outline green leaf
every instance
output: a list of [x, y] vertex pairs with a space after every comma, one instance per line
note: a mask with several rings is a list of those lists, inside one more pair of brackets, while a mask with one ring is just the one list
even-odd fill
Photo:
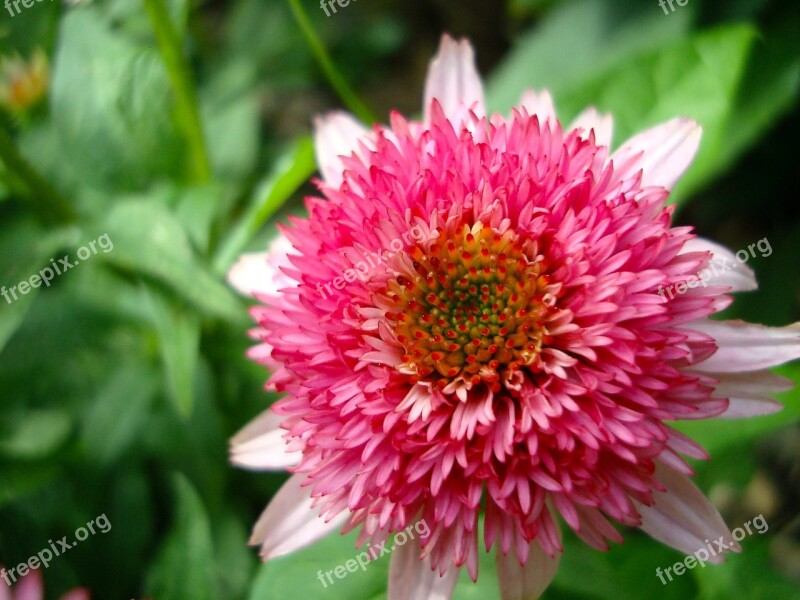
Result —
[[355, 549], [356, 531], [344, 536], [334, 532], [315, 544], [286, 556], [273, 559], [260, 567], [249, 596], [249, 600], [262, 600], [266, 598], [324, 598], [328, 600], [375, 600], [385, 597], [388, 579], [389, 557], [383, 556], [368, 564], [363, 571], [359, 566], [355, 572], [348, 572], [340, 579], [331, 574], [330, 580], [325, 574], [339, 566], [343, 567], [347, 561], [355, 559], [365, 549]]
[[255, 169], [259, 146], [259, 104], [257, 91], [252, 87], [253, 69], [245, 60], [232, 61], [225, 69], [220, 70], [201, 95], [202, 116], [211, 160], [214, 171], [219, 177], [236, 180], [241, 179], [249, 175]]
[[539, 89], [546, 88], [555, 94], [559, 118], [562, 118], [562, 93], [594, 78], [597, 73], [604, 71], [642, 52], [656, 48], [681, 36], [688, 31], [693, 9], [689, 6], [665, 19], [662, 12], [640, 3], [612, 3], [599, 0], [561, 2], [555, 9], [547, 13], [541, 24], [520, 38], [498, 68], [489, 79], [487, 89], [487, 103], [491, 109], [504, 113], [517, 104], [523, 91], [529, 88]]
[[695, 568], [691, 572], [699, 583], [700, 593], [697, 600], [716, 600], [724, 598], [798, 598], [798, 583], [779, 573], [770, 557], [770, 537], [760, 537], [756, 528], [752, 528], [753, 535], [746, 537], [741, 543], [743, 550], [740, 554], [729, 554], [725, 563], [718, 565], [708, 565], [704, 568]]
[[176, 475], [174, 480], [176, 512], [172, 527], [147, 578], [146, 585], [147, 594], [160, 600], [215, 600], [214, 555], [210, 522], [202, 501], [190, 482], [182, 475]]
[[246, 212], [225, 240], [215, 258], [214, 267], [217, 272], [225, 272], [268, 218], [274, 214], [308, 178], [315, 169], [313, 145], [309, 138], [302, 138], [295, 143], [277, 162], [266, 178], [260, 183]]
[[108, 234], [114, 244], [113, 251], [98, 256], [121, 269], [151, 277], [164, 284], [206, 314], [230, 321], [238, 321], [244, 318], [245, 312], [241, 303], [231, 291], [216, 278], [212, 276], [193, 251], [187, 235], [180, 223], [163, 205], [150, 201], [131, 201], [118, 202], [107, 216], [98, 223], [97, 227]]
[[29, 410], [17, 417], [14, 421], [11, 433], [5, 435], [0, 443], [0, 453], [13, 458], [27, 460], [43, 458], [53, 453], [63, 445], [71, 433], [72, 427], [72, 420], [66, 412], [56, 409], [43, 409], [39, 410]]
[[[76, 243], [79, 238], [79, 231], [75, 228], [64, 229], [47, 232], [31, 220], [17, 220], [4, 223], [5, 227], [0, 233], [0, 256], [4, 257], [0, 265], [0, 287], [0, 292], [6, 292], [0, 295], [0, 352], [20, 325], [32, 304], [36, 295], [43, 287], [39, 271], [50, 266], [50, 260], [58, 250], [67, 245]], [[38, 283], [39, 287], [31, 287], [26, 294], [21, 294], [18, 289], [19, 283], [26, 280], [30, 286], [32, 276], [38, 276], [32, 283]], [[44, 284], [45, 290], [51, 284]], [[17, 286], [12, 294], [11, 289]]]
[[103, 18], [98, 7], [82, 7], [68, 12], [61, 24], [60, 41], [54, 63], [52, 87], [52, 115], [60, 137], [62, 157], [81, 175], [84, 184], [102, 188], [131, 189], [142, 188], [156, 176], [179, 175], [183, 153], [171, 119], [172, 95], [163, 65], [153, 48], [132, 41], [123, 34], [113, 31]]
[[158, 382], [151, 367], [133, 358], [132, 362], [114, 371], [106, 384], [98, 393], [91, 406], [83, 416], [81, 438], [86, 453], [90, 461], [106, 466], [111, 465], [133, 444], [145, 423]]
[[162, 295], [156, 290], [151, 290], [142, 285], [143, 300], [149, 308], [157, 335], [161, 354], [165, 370], [168, 392], [180, 414], [187, 416], [191, 414], [194, 401], [195, 372], [198, 358], [201, 321], [197, 315], [188, 311], [173, 300]]

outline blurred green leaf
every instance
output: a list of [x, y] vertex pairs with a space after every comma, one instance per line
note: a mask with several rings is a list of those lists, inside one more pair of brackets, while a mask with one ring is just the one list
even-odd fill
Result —
[[13, 420], [12, 430], [10, 434], [6, 434], [0, 442], [0, 453], [12, 458], [27, 460], [43, 458], [59, 449], [66, 441], [72, 431], [72, 420], [66, 411], [55, 409], [42, 409], [40, 410], [29, 410]]
[[180, 414], [187, 416], [191, 414], [194, 401], [195, 372], [198, 357], [201, 319], [195, 314], [190, 312], [173, 300], [162, 295], [158, 291], [142, 286], [142, 293], [150, 311], [158, 338], [161, 355], [165, 370], [168, 392]]
[[754, 528], [754, 535], [746, 537], [741, 543], [743, 548], [742, 553], [729, 555], [726, 562], [719, 565], [709, 565], [704, 568], [695, 568], [691, 572], [699, 584], [700, 590], [697, 600], [718, 600], [731, 597], [757, 599], [766, 598], [785, 599], [790, 600], [800, 598], [800, 589], [796, 583], [783, 576], [775, 569], [770, 557], [770, 537], [761, 537]]
[[555, 96], [560, 119], [573, 116], [584, 107], [573, 108], [564, 115], [565, 109], [561, 106], [562, 94], [594, 78], [600, 73], [628, 60], [641, 53], [669, 43], [687, 33], [694, 9], [689, 5], [666, 18], [661, 10], [650, 5], [593, 0], [563, 1], [546, 14], [542, 22], [521, 37], [489, 79], [487, 91], [487, 102], [490, 109], [505, 113], [518, 102], [524, 90], [548, 88]]
[[64, 229], [46, 232], [31, 220], [17, 220], [10, 223], [0, 231], [0, 256], [4, 257], [0, 265], [0, 285], [9, 288], [5, 296], [0, 296], [0, 352], [22, 322], [36, 295], [42, 287], [32, 288], [25, 296], [15, 291], [17, 297], [16, 301], [10, 289], [24, 280], [30, 280], [31, 276], [38, 274], [40, 270], [49, 265], [56, 251], [69, 244], [75, 243], [78, 238], [78, 230], [74, 228]]
[[106, 467], [118, 459], [133, 443], [145, 423], [158, 382], [150, 366], [139, 363], [137, 357], [129, 364], [124, 365], [112, 373], [107, 383], [99, 392], [88, 410], [83, 416], [81, 439], [87, 455], [91, 461]]
[[214, 267], [217, 272], [225, 272], [270, 216], [274, 214], [308, 178], [315, 169], [313, 144], [309, 138], [301, 138], [276, 162], [272, 170], [258, 186], [250, 205], [224, 241], [214, 261]]
[[71, 163], [82, 176], [84, 185], [116, 189], [138, 189], [159, 176], [177, 176], [180, 171], [183, 153], [171, 119], [172, 95], [164, 68], [157, 53], [143, 43], [136, 43], [108, 26], [97, 7], [82, 7], [68, 12], [61, 23], [60, 42], [54, 63], [52, 87], [52, 113], [60, 138], [62, 159]]
[[208, 515], [201, 499], [189, 481], [182, 475], [176, 475], [174, 479], [175, 499], [175, 516], [171, 531], [162, 545], [153, 567], [148, 576], [146, 586], [147, 594], [159, 600], [214, 600], [218, 597], [215, 590], [214, 571], [214, 552]]
[[[346, 561], [354, 559], [363, 549], [356, 549], [355, 544], [357, 533], [353, 532], [344, 536], [334, 532], [315, 544], [286, 556], [275, 558], [260, 567], [249, 596], [249, 600], [262, 600], [266, 598], [324, 598], [332, 600], [377, 600], [385, 597], [388, 579], [389, 557], [385, 556], [368, 564], [364, 571], [359, 567], [355, 572], [348, 572], [342, 580], [332, 576], [334, 583], [330, 584], [325, 574], [340, 565], [344, 567]], [[321, 571], [325, 586], [318, 577]]]
[[203, 312], [216, 317], [234, 322], [243, 319], [245, 312], [240, 302], [227, 287], [210, 274], [192, 250], [188, 237], [180, 223], [163, 205], [147, 200], [139, 201], [131, 200], [117, 203], [107, 216], [99, 222], [98, 227], [109, 235], [114, 244], [114, 250], [100, 256], [110, 263], [124, 270], [149, 276], [163, 283]]

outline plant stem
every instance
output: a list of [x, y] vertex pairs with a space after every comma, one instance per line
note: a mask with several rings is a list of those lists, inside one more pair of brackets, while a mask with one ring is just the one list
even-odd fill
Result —
[[190, 165], [191, 182], [200, 184], [210, 182], [212, 173], [204, 139], [197, 98], [189, 67], [181, 47], [181, 40], [163, 0], [142, 0], [157, 40], [162, 59], [166, 67], [168, 75], [175, 94], [177, 119], [187, 143]]
[[315, 166], [313, 145], [309, 137], [304, 137], [297, 140], [293, 145], [274, 165], [271, 171], [258, 187], [250, 205], [225, 240], [215, 258], [214, 267], [217, 272], [225, 273], [247, 244], [263, 225], [296, 191], [308, 178], [314, 170]]
[[45, 178], [41, 176], [27, 160], [20, 153], [11, 137], [4, 129], [0, 126], [0, 158], [11, 176], [22, 182], [28, 189], [34, 209], [44, 221], [51, 222], [72, 221], [77, 215], [75, 209]]
[[369, 108], [363, 103], [355, 92], [351, 89], [342, 75], [336, 68], [327, 51], [312, 26], [305, 10], [299, 0], [288, 0], [290, 7], [311, 51], [329, 82], [348, 109], [362, 121], [369, 124], [375, 123], [377, 120]]

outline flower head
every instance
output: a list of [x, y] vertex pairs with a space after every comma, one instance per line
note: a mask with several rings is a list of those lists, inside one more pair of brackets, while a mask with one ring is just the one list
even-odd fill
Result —
[[[549, 93], [527, 92], [509, 117], [485, 115], [482, 89], [469, 44], [445, 37], [428, 74], [422, 123], [392, 113], [389, 125], [365, 129], [349, 116], [337, 112], [317, 120], [316, 140], [322, 198], [307, 198], [308, 218], [292, 218], [277, 253], [235, 266], [231, 277], [263, 303], [253, 310], [259, 342], [250, 355], [274, 371], [268, 386], [286, 395], [233, 440], [233, 462], [252, 468], [286, 468], [295, 473], [260, 518], [252, 537], [266, 560], [311, 542], [337, 527], [359, 528], [362, 541], [379, 542], [423, 519], [431, 534], [394, 552], [390, 598], [426, 598], [432, 589], [447, 597], [462, 564], [477, 579], [480, 512], [485, 514], [482, 536], [487, 550], [496, 549], [504, 598], [535, 597], [549, 584], [562, 551], [558, 522], [563, 521], [587, 543], [601, 550], [623, 539], [610, 521], [639, 527], [661, 541], [688, 553], [729, 532], [720, 515], [689, 480], [692, 470], [682, 457], [707, 458], [703, 449], [670, 426], [667, 421], [758, 414], [780, 407], [766, 396], [788, 385], [766, 369], [800, 356], [799, 326], [780, 329], [707, 319], [731, 303], [728, 293], [755, 288], [754, 275], [744, 267], [706, 282], [696, 275], [715, 258], [731, 258], [730, 251], [696, 238], [688, 227], [673, 227], [666, 197], [699, 148], [700, 127], [688, 119], [675, 119], [633, 137], [611, 153], [611, 118], [589, 108], [566, 128], [557, 120]], [[664, 293], [672, 284], [695, 281], [684, 294]], [[415, 575], [413, 586], [403, 580], [410, 568]]]

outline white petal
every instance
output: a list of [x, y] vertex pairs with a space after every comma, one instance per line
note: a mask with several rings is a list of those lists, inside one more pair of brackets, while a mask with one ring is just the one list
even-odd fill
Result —
[[417, 541], [411, 541], [401, 546], [396, 544], [392, 552], [389, 579], [388, 600], [449, 600], [458, 579], [459, 568], [451, 565], [444, 575], [440, 576], [438, 571], [432, 570], [429, 558], [419, 559], [422, 551]]
[[[733, 539], [728, 528], [717, 510], [688, 477], [656, 461], [655, 476], [667, 488], [666, 492], [654, 492], [654, 506], [648, 507], [636, 501], [634, 503], [642, 518], [641, 529], [656, 539], [687, 554], [692, 554], [704, 548], [709, 555], [706, 539], [712, 542], [712, 550], [717, 548], [712, 541], [722, 538], [729, 551], [740, 551], [740, 547]], [[709, 562], [720, 563], [725, 559], [718, 554], [709, 558]]]
[[279, 426], [283, 418], [269, 409], [262, 413], [230, 439], [231, 463], [241, 467], [259, 470], [282, 470], [295, 465], [300, 461], [301, 455], [299, 451], [290, 452], [286, 451], [287, 443], [282, 436], [287, 432]]
[[794, 387], [794, 382], [786, 378], [774, 374], [768, 371], [747, 373], [727, 373], [713, 375], [721, 381], [715, 388], [714, 397], [729, 398], [729, 408], [719, 416], [725, 418], [735, 418], [755, 416], [777, 412], [782, 408], [782, 404], [772, 399], [768, 395], [786, 391]]
[[260, 555], [264, 561], [287, 554], [312, 544], [340, 527], [347, 518], [347, 512], [343, 511], [327, 522], [319, 516], [318, 511], [312, 507], [312, 501], [309, 488], [302, 488], [301, 484], [307, 476], [298, 474], [292, 476], [280, 489], [257, 521], [249, 541], [251, 545], [261, 545]]
[[438, 52], [430, 64], [425, 85], [423, 110], [425, 115], [425, 123], [431, 123], [431, 101], [437, 99], [447, 117], [458, 131], [467, 115], [468, 110], [472, 109], [479, 118], [485, 116], [485, 108], [483, 86], [475, 64], [473, 49], [466, 39], [457, 41], [445, 33], [442, 37]]
[[701, 279], [706, 285], [723, 286], [730, 286], [732, 292], [745, 291], [751, 291], [758, 288], [755, 274], [752, 269], [737, 260], [735, 254], [723, 246], [702, 238], [696, 238], [686, 242], [679, 254], [685, 254], [691, 252], [712, 252], [712, 258], [711, 263], [704, 273], [698, 273]]
[[252, 297], [256, 294], [271, 295], [277, 295], [280, 289], [296, 286], [297, 282], [285, 274], [281, 269], [292, 266], [287, 253], [293, 248], [290, 242], [283, 234], [279, 234], [271, 243], [267, 252], [242, 254], [228, 272], [227, 279], [231, 286], [243, 295]]
[[704, 372], [721, 373], [764, 370], [800, 358], [800, 322], [784, 327], [770, 327], [738, 321], [714, 321], [707, 318], [690, 323], [687, 327], [704, 333], [714, 338], [718, 346], [718, 350], [706, 360], [693, 366], [692, 369]]
[[548, 121], [555, 122], [556, 118], [556, 114], [552, 97], [548, 90], [543, 90], [539, 93], [534, 90], [526, 90], [523, 94], [520, 100], [520, 106], [524, 108], [530, 116], [536, 115], [541, 125]]
[[551, 558], [542, 548], [535, 538], [529, 547], [528, 559], [525, 565], [521, 565], [513, 549], [505, 556], [499, 548], [496, 551], [497, 572], [502, 600], [536, 600], [549, 585], [557, 572], [561, 554]]
[[621, 181], [634, 175], [639, 169], [643, 170], [642, 183], [646, 186], [661, 186], [670, 190], [691, 163], [699, 147], [702, 130], [697, 123], [689, 119], [677, 118], [638, 134], [623, 144], [611, 157], [615, 167], [615, 176]]
[[359, 151], [358, 144], [359, 140], [367, 140], [371, 132], [350, 114], [338, 110], [319, 117], [314, 120], [314, 144], [317, 163], [324, 180], [329, 184], [335, 187], [340, 185], [343, 179], [342, 175], [344, 167], [340, 156], [349, 156], [353, 153]]
[[589, 107], [578, 115], [569, 127], [570, 130], [581, 128], [585, 130], [583, 137], [587, 140], [590, 129], [595, 131], [595, 143], [600, 146], [611, 147], [613, 131], [613, 119], [610, 113], [600, 113], [593, 107]]

